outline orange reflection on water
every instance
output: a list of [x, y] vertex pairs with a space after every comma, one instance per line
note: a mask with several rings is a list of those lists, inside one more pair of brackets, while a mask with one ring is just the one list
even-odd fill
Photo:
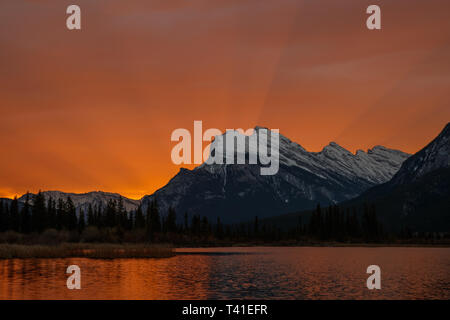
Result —
[[[450, 248], [321, 248], [311, 247], [291, 248], [265, 247], [254, 248], [178, 249], [178, 256], [165, 259], [119, 259], [113, 260], [75, 259], [52, 259], [0, 260], [0, 299], [206, 299], [450, 299]], [[373, 264], [381, 266], [382, 290], [368, 290], [366, 286], [366, 267]], [[69, 290], [66, 286], [66, 268], [73, 263], [81, 268], [81, 290]]]

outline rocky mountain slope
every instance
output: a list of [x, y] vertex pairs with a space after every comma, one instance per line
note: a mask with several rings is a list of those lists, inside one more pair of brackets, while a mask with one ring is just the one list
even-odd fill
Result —
[[450, 122], [436, 138], [425, 147], [405, 161], [399, 170], [390, 181], [369, 190], [349, 203], [354, 204], [368, 202], [376, 204], [378, 214], [388, 227], [395, 228], [406, 228], [417, 231], [450, 231]]
[[[447, 124], [440, 134], [421, 150], [406, 160], [392, 179], [385, 183], [372, 187], [357, 197], [339, 204], [343, 208], [356, 208], [360, 211], [365, 204], [374, 204], [378, 217], [381, 221], [386, 231], [398, 231], [407, 229], [413, 232], [450, 232], [450, 124]], [[269, 218], [266, 222], [280, 227], [285, 228], [296, 224], [300, 215], [303, 221], [308, 221], [309, 211], [303, 211]]]
[[[261, 164], [203, 164], [193, 170], [181, 169], [179, 173], [170, 180], [168, 184], [154, 193], [141, 199], [144, 209], [152, 199], [156, 199], [163, 214], [172, 206], [180, 216], [185, 212], [206, 216], [214, 221], [219, 217], [225, 222], [234, 222], [245, 221], [256, 216], [262, 217], [311, 208], [318, 203], [326, 205], [354, 198], [372, 186], [388, 181], [398, 170], [403, 162], [410, 156], [406, 153], [381, 146], [376, 146], [366, 152], [359, 150], [354, 154], [333, 142], [318, 152], [309, 152], [299, 145], [280, 134], [279, 143], [279, 170], [277, 174], [264, 176], [260, 174]], [[253, 134], [265, 134], [263, 128], [256, 127]], [[246, 148], [246, 159], [257, 150]], [[214, 140], [211, 146], [211, 156], [217, 147]], [[223, 140], [226, 142], [228, 133], [224, 133]], [[247, 147], [250, 136], [245, 136]], [[236, 146], [235, 154], [239, 151]]]

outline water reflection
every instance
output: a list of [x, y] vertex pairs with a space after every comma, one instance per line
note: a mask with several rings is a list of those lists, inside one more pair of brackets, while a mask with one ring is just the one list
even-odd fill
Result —
[[[106, 260], [78, 259], [54, 259], [0, 260], [0, 299], [424, 299], [450, 299], [450, 248], [268, 248], [225, 248], [203, 249], [179, 249], [180, 255], [166, 259], [128, 259]], [[67, 290], [66, 285], [66, 267], [72, 263], [81, 267], [82, 290]], [[365, 285], [367, 277], [366, 268], [372, 264], [380, 265], [382, 272], [382, 290], [368, 290]]]

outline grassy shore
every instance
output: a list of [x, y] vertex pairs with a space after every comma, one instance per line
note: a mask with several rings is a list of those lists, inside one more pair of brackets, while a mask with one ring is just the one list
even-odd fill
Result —
[[166, 258], [174, 256], [175, 252], [171, 246], [165, 245], [133, 244], [115, 244], [75, 243], [65, 243], [58, 245], [32, 245], [10, 244], [0, 244], [0, 259], [15, 259], [38, 258], [71, 258], [78, 257], [82, 258], [103, 259], [128, 258]]
[[[132, 244], [87, 243], [64, 243], [59, 245], [48, 245], [0, 244], [0, 259], [61, 258], [80, 258], [103, 259], [132, 258], [168, 258], [173, 256], [177, 253], [174, 247], [168, 245]], [[307, 242], [289, 242], [257, 243], [253, 242], [229, 243], [224, 242], [222, 243], [196, 243], [176, 245], [175, 248], [203, 248], [226, 247], [450, 247], [449, 243], [354, 243], [326, 242], [321, 243]]]

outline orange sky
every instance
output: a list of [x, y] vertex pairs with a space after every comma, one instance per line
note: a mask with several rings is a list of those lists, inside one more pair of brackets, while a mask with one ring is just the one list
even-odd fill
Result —
[[[450, 2], [446, 0], [367, 1], [363, 0], [176, 0], [69, 0], [5, 0], [0, 4], [0, 197], [51, 189], [72, 192], [99, 190], [115, 192], [134, 198], [151, 193], [166, 183], [180, 169], [170, 161], [170, 133], [177, 128], [192, 129], [194, 120], [203, 120], [204, 128], [249, 128], [259, 125], [275, 128], [310, 151], [318, 151], [332, 140], [352, 151], [369, 148], [379, 144], [413, 153], [435, 137], [450, 119]], [[382, 10], [382, 31], [368, 31], [365, 25], [366, 9], [369, 4], [379, 4]], [[67, 6], [75, 3], [82, 8], [82, 31], [67, 31], [65, 24]]]

